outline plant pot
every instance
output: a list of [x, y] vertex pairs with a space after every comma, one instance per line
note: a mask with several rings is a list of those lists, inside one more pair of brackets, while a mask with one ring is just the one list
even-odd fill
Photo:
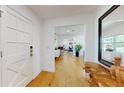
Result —
[[80, 52], [76, 51], [76, 57], [79, 57], [79, 53]]

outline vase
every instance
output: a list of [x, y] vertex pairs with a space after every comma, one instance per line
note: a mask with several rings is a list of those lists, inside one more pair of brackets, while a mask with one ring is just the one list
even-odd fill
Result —
[[79, 57], [79, 53], [80, 52], [76, 51], [76, 57]]

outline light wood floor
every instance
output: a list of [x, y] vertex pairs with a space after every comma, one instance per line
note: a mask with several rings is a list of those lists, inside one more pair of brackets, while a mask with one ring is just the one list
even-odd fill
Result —
[[56, 61], [56, 69], [55, 73], [54, 73], [43, 71], [30, 83], [29, 84], [27, 87], [49, 87], [47, 86], [56, 87], [85, 87], [89, 86], [89, 84], [87, 80], [83, 75], [83, 62], [82, 58], [77, 58], [71, 54], [67, 52], [66, 53], [65, 51], [64, 56], [62, 56], [58, 59]]

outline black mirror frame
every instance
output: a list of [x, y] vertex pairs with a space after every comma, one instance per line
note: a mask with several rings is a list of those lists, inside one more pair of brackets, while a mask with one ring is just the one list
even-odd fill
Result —
[[114, 64], [113, 63], [105, 60], [103, 59], [102, 58], [102, 20], [106, 17], [121, 5], [113, 5], [110, 9], [103, 14], [98, 20], [98, 61], [103, 64], [109, 67], [112, 67], [110, 66]]

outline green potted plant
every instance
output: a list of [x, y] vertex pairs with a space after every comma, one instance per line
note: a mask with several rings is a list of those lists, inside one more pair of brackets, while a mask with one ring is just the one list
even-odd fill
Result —
[[75, 53], [76, 57], [79, 57], [79, 53], [82, 48], [82, 45], [80, 44], [76, 44], [75, 47]]

